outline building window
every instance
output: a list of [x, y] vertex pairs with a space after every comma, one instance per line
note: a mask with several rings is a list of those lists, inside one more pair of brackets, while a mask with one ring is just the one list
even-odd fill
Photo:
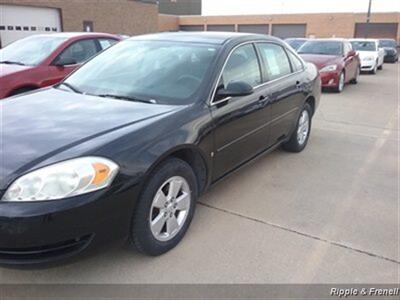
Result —
[[45, 27], [45, 31], [50, 31], [50, 27]]
[[83, 31], [86, 32], [93, 32], [94, 30], [94, 28], [93, 21], [83, 21]]
[[29, 27], [28, 26], [24, 26], [23, 29], [25, 31], [29, 31]]
[[0, 26], [0, 30], [5, 30], [6, 29], [5, 26]]
[[7, 30], [14, 30], [14, 27], [13, 26], [9, 26], [8, 25]]
[[38, 29], [34, 26], [32, 26], [31, 29], [31, 31], [36, 31]]

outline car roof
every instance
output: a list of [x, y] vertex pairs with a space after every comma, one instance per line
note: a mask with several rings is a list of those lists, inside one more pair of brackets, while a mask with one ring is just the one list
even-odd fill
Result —
[[55, 32], [57, 33], [42, 34], [38, 34], [33, 36], [47, 36], [64, 38], [68, 38], [85, 37], [96, 37], [101, 36], [118, 37], [115, 35], [107, 33], [89, 32]]
[[354, 39], [349, 39], [349, 41], [365, 41], [376, 42], [380, 41], [378, 39], [366, 38], [352, 38]]
[[311, 42], [314, 41], [325, 41], [340, 42], [344, 42], [348, 41], [347, 39], [343, 38], [314, 38], [306, 40]]
[[240, 41], [263, 40], [280, 41], [280, 39], [272, 37], [267, 35], [257, 34], [244, 33], [232, 32], [167, 32], [163, 33], [160, 33], [144, 35], [133, 37], [128, 40], [150, 40], [169, 41], [184, 42], [199, 43], [214, 44], [221, 45], [234, 40]]

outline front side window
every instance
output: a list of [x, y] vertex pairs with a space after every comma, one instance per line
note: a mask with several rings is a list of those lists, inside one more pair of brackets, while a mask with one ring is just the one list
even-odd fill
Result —
[[261, 84], [261, 74], [259, 65], [256, 53], [253, 45], [249, 44], [247, 45], [241, 46], [232, 52], [232, 53], [228, 60], [224, 69], [219, 87], [222, 87], [221, 83], [225, 89], [230, 82], [241, 81], [245, 82], [254, 87]]
[[89, 59], [91, 57], [95, 55], [98, 51], [95, 41], [96, 40], [90, 39], [88, 40], [84, 40], [78, 41], [74, 43], [68, 47], [60, 54], [56, 60], [57, 61], [58, 60], [73, 59], [77, 64], [82, 63]]
[[268, 80], [273, 80], [282, 77], [291, 73], [291, 68], [289, 60], [284, 49], [280, 46], [275, 44], [265, 43], [259, 43], [258, 46], [260, 50], [261, 56], [265, 65], [265, 68], [267, 72]]
[[330, 55], [339, 56], [343, 54], [343, 43], [339, 41], [321, 41], [315, 40], [317, 41], [308, 41], [301, 46], [298, 51], [299, 54], [309, 54]]
[[24, 65], [38, 65], [44, 60], [58, 47], [64, 42], [65, 42], [67, 38], [46, 36], [34, 35], [14, 42], [0, 50], [0, 61], [7, 63], [12, 63]]
[[117, 44], [94, 58], [73, 73], [65, 82], [73, 86], [82, 93], [94, 95], [108, 95], [145, 100], [153, 100], [158, 103], [164, 104], [183, 105], [194, 102], [197, 96], [201, 91], [200, 87], [208, 77], [207, 75], [217, 55], [219, 47], [214, 45], [175, 42], [126, 40]]
[[376, 44], [375, 42], [367, 41], [352, 41], [351, 43], [354, 50], [359, 51], [376, 51], [377, 49]]

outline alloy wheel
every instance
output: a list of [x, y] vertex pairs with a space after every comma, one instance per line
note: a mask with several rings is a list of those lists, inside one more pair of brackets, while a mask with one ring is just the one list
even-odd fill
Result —
[[174, 176], [165, 181], [158, 190], [154, 197], [150, 211], [149, 221], [152, 234], [157, 240], [166, 242], [170, 240], [179, 233], [185, 223], [189, 212], [191, 201], [191, 194], [188, 182], [182, 176]]
[[343, 91], [345, 79], [345, 78], [343, 71], [340, 75], [338, 87], [339, 92]]
[[303, 145], [307, 139], [309, 132], [309, 115], [307, 110], [303, 110], [303, 111], [299, 119], [297, 133], [297, 140], [300, 145]]

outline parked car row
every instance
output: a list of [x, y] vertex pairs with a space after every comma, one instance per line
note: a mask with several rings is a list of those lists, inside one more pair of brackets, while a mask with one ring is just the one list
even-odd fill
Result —
[[[300, 152], [306, 147], [311, 131], [312, 119], [318, 107], [321, 91], [321, 80], [316, 66], [303, 60], [294, 50], [278, 38], [240, 33], [193, 32], [189, 33], [169, 33], [140, 36], [121, 41], [88, 61], [58, 84], [4, 99], [0, 103], [1, 116], [0, 207], [0, 264], [35, 264], [64, 259], [111, 241], [123, 240], [149, 255], [159, 255], [174, 248], [184, 236], [194, 215], [197, 200], [209, 187], [251, 160], [280, 146], [291, 152]], [[36, 68], [58, 68], [84, 61], [90, 56], [80, 52], [79, 61], [74, 55], [62, 55], [68, 48], [66, 36], [54, 36], [57, 40], [41, 52], [41, 59], [32, 60], [36, 52], [14, 47], [14, 51], [26, 52], [26, 60], [18, 60], [5, 48], [8, 57], [5, 66], [25, 67], [18, 64], [38, 65], [22, 72], [34, 73]], [[91, 55], [102, 49], [101, 44], [104, 39], [110, 44], [118, 39], [111, 36], [90, 36], [94, 44]], [[37, 81], [50, 83], [44, 72], [36, 75]], [[8, 82], [1, 86], [10, 91], [12, 85]]]
[[315, 64], [320, 72], [323, 88], [332, 89], [337, 92], [342, 92], [346, 83], [357, 84], [360, 72], [368, 72], [375, 74], [383, 68], [383, 64], [388, 61], [395, 62], [399, 59], [395, 41], [387, 39], [380, 40], [376, 39], [318, 39], [293, 38], [285, 40], [304, 60]]

